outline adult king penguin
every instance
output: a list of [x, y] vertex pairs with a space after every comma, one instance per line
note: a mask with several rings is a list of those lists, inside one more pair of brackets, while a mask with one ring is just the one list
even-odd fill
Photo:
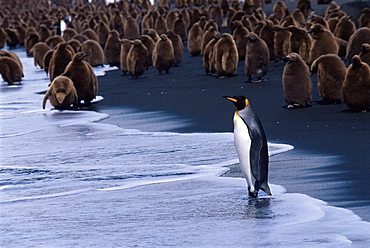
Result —
[[269, 162], [267, 140], [261, 122], [250, 106], [248, 99], [243, 96], [236, 96], [232, 97], [226, 96], [222, 96], [231, 101], [238, 108], [235, 112], [233, 120], [234, 124], [234, 140], [239, 160], [242, 173], [247, 182], [249, 195], [252, 197], [257, 197], [260, 189], [264, 191], [269, 195], [272, 195], [268, 183], [268, 164]]

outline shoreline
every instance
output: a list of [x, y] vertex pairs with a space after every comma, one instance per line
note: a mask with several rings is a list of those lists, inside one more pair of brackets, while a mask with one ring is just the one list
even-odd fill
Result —
[[[105, 76], [99, 78], [99, 94], [105, 99], [91, 108], [96, 111], [110, 114], [112, 117], [101, 122], [119, 125], [124, 128], [126, 115], [122, 108], [129, 108], [142, 113], [152, 112], [154, 116], [158, 113], [164, 113], [170, 120], [163, 120], [176, 123], [165, 130], [182, 133], [203, 132], [233, 132], [232, 116], [235, 110], [233, 105], [223, 99], [223, 95], [234, 95], [243, 94], [249, 99], [252, 107], [261, 120], [269, 142], [288, 144], [294, 146], [294, 150], [272, 157], [270, 161], [270, 183], [282, 185], [290, 192], [299, 192], [325, 201], [332, 205], [352, 210], [365, 220], [370, 221], [370, 182], [366, 176], [370, 174], [370, 143], [368, 137], [369, 133], [369, 113], [348, 113], [346, 104], [328, 105], [320, 105], [321, 98], [318, 93], [317, 84], [317, 74], [311, 77], [313, 85], [313, 101], [311, 107], [291, 110], [286, 109], [282, 87], [282, 73], [285, 63], [270, 63], [269, 71], [266, 76], [268, 82], [258, 83], [244, 83], [247, 79], [243, 70], [244, 61], [239, 61], [237, 72], [237, 76], [223, 79], [205, 75], [200, 56], [194, 57], [189, 54], [185, 44], [183, 59], [180, 66], [171, 68], [169, 74], [161, 75], [152, 67], [138, 79], [133, 79], [129, 76], [122, 76], [121, 70], [107, 71]], [[144, 114], [142, 120], [136, 120], [135, 124], [144, 131], [151, 131], [160, 121], [154, 122]], [[324, 12], [328, 5], [319, 5], [313, 4], [318, 14]], [[346, 5], [357, 5], [357, 1]], [[273, 7], [270, 3], [264, 9]], [[336, 1], [340, 4], [348, 1]]]

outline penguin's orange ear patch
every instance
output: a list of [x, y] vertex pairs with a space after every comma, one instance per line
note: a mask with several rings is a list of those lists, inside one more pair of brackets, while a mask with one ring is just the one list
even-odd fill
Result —
[[245, 99], [245, 106], [247, 107], [249, 104], [249, 100], [247, 99]]
[[237, 102], [237, 100], [233, 98], [229, 97], [227, 97], [225, 98], [233, 102]]

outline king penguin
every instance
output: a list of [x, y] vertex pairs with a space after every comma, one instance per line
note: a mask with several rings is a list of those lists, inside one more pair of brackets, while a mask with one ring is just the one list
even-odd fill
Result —
[[233, 120], [234, 124], [234, 140], [240, 163], [240, 167], [244, 178], [246, 179], [249, 195], [254, 198], [258, 196], [258, 192], [260, 189], [264, 191], [269, 195], [272, 195], [268, 183], [268, 165], [269, 161], [267, 141], [263, 127], [259, 119], [252, 109], [249, 103], [249, 100], [242, 96], [236, 96], [232, 97], [226, 96], [222, 96], [231, 101], [238, 108], [235, 112]]

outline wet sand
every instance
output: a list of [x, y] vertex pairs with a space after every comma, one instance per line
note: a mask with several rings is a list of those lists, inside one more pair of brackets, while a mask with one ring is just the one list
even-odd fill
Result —
[[[99, 77], [99, 95], [105, 97], [103, 101], [94, 106], [94, 110], [107, 113], [118, 113], [103, 122], [119, 125], [124, 128], [134, 128], [122, 126], [125, 115], [118, 112], [123, 107], [134, 108], [141, 112], [154, 111], [162, 111], [184, 124], [165, 131], [186, 132], [233, 132], [232, 117], [235, 110], [233, 105], [220, 96], [227, 95], [245, 95], [249, 100], [255, 112], [261, 119], [269, 142], [290, 144], [296, 148], [292, 151], [272, 157], [270, 163], [270, 183], [282, 185], [290, 192], [303, 193], [325, 201], [332, 205], [351, 209], [365, 220], [370, 221], [370, 152], [370, 143], [369, 139], [370, 129], [370, 113], [349, 113], [345, 104], [329, 105], [318, 104], [321, 99], [318, 93], [316, 75], [312, 76], [313, 88], [313, 102], [310, 108], [290, 110], [286, 109], [281, 81], [284, 63], [271, 63], [267, 82], [259, 83], [247, 83], [243, 68], [244, 61], [239, 61], [238, 76], [227, 78], [217, 78], [205, 75], [201, 57], [192, 57], [188, 52], [185, 44], [183, 60], [180, 66], [169, 69], [171, 74], [161, 75], [152, 67], [138, 79], [133, 79], [129, 76], [122, 76], [122, 70], [109, 71], [104, 77]], [[239, 176], [237, 164], [227, 176]], [[154, 127], [147, 125], [146, 131], [152, 131]], [[322, 12], [329, 5], [319, 6]], [[142, 122], [146, 124], [144, 115]]]

